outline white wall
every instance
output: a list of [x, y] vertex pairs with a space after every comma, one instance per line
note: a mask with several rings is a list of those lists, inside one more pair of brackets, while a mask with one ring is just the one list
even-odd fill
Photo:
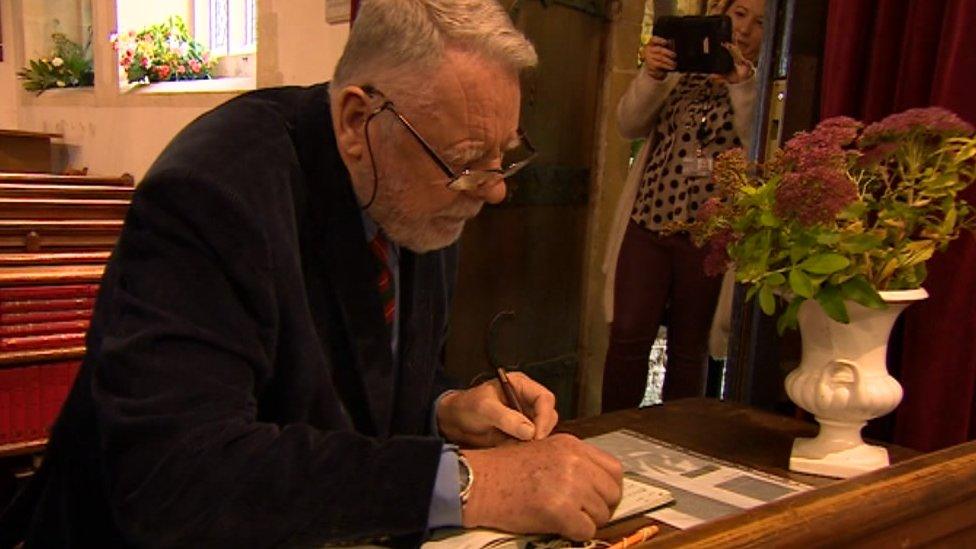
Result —
[[53, 159], [55, 170], [87, 167], [92, 174], [115, 175], [128, 172], [139, 179], [172, 137], [184, 126], [205, 111], [207, 107], [179, 106], [156, 107], [150, 106], [110, 106], [84, 105], [62, 106], [63, 100], [55, 101], [57, 95], [66, 95], [77, 92], [70, 90], [47, 93], [27, 107], [21, 107], [18, 119], [20, 128], [62, 134], [64, 138], [56, 141]]
[[[0, 0], [3, 28], [5, 59], [0, 65], [0, 127], [27, 130], [64, 133], [63, 143], [56, 157], [56, 168], [88, 168], [90, 173], [112, 175], [128, 172], [139, 179], [165, 145], [180, 129], [197, 116], [232, 97], [237, 93], [156, 94], [119, 94], [114, 53], [106, 39], [115, 29], [115, 0], [93, 0], [94, 36], [105, 38], [93, 45], [96, 64], [96, 89], [51, 90], [38, 97], [23, 91], [13, 73], [24, 63], [22, 19], [24, 5], [37, 0]], [[306, 84], [329, 80], [348, 35], [347, 24], [331, 25], [325, 22], [325, 0], [258, 0], [258, 87], [288, 84]]]
[[[259, 11], [259, 56], [258, 68], [259, 82], [266, 82], [270, 85], [293, 84], [305, 85], [330, 79], [348, 37], [348, 23], [333, 25], [326, 23], [325, 0], [258, 0], [260, 4]], [[263, 40], [267, 32], [276, 36], [272, 51], [264, 50]], [[272, 57], [273, 65], [264, 70], [262, 64], [266, 58], [265, 53]], [[266, 16], [263, 21], [260, 16]]]
[[191, 28], [192, 33], [193, 16], [192, 0], [116, 0], [117, 28], [118, 32], [139, 31], [147, 26], [164, 22], [169, 15], [179, 15]]

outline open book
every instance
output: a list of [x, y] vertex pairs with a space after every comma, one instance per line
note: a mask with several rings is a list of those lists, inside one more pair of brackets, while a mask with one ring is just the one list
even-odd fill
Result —
[[[422, 545], [426, 549], [482, 549], [493, 548], [502, 549], [525, 548], [531, 543], [551, 536], [527, 536], [486, 529], [446, 529], [436, 532], [432, 538]], [[621, 501], [610, 519], [610, 523], [649, 511], [667, 504], [675, 500], [669, 491], [652, 485], [638, 477], [625, 474]]]

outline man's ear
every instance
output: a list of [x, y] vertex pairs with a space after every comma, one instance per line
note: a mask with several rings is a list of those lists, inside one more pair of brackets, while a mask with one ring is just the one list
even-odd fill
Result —
[[334, 131], [340, 154], [348, 164], [358, 163], [366, 157], [366, 122], [372, 111], [369, 98], [362, 89], [356, 86], [347, 86], [337, 93], [332, 94], [332, 112]]

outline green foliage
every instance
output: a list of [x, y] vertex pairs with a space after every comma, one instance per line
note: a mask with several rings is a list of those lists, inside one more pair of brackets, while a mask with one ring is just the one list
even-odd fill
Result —
[[35, 92], [39, 95], [48, 89], [59, 88], [89, 86], [93, 85], [94, 77], [93, 63], [90, 54], [90, 41], [83, 47], [69, 39], [62, 33], [52, 33], [53, 48], [49, 57], [29, 60], [28, 65], [16, 73], [18, 78], [24, 80], [22, 84], [25, 90]]

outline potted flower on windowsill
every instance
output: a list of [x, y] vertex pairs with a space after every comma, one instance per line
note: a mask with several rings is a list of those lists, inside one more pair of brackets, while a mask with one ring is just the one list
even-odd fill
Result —
[[28, 66], [16, 73], [17, 77], [22, 80], [24, 89], [41, 95], [45, 91], [51, 89], [68, 88], [92, 86], [94, 79], [93, 62], [90, 53], [90, 39], [84, 47], [68, 38], [64, 33], [53, 33], [52, 38], [54, 46], [49, 56], [38, 59], [28, 60]]
[[216, 62], [204, 46], [192, 38], [184, 20], [178, 16], [170, 16], [165, 22], [147, 27], [138, 32], [132, 31], [112, 36], [111, 41], [114, 50], [118, 52], [120, 79], [123, 83], [136, 84], [146, 84], [158, 82], [211, 79]]
[[901, 386], [886, 372], [885, 351], [890, 330], [899, 313], [914, 300], [924, 299], [925, 262], [974, 224], [973, 209], [959, 193], [976, 179], [976, 139], [973, 127], [945, 109], [931, 107], [897, 113], [867, 127], [848, 117], [825, 119], [814, 130], [797, 134], [763, 166], [749, 165], [741, 150], [730, 151], [717, 158], [714, 177], [720, 196], [704, 204], [697, 223], [689, 228], [698, 243], [709, 247], [706, 269], [716, 273], [734, 267], [736, 280], [748, 286], [747, 298], [757, 297], [765, 314], [780, 314], [777, 325], [780, 332], [799, 323], [804, 348], [800, 366], [788, 375], [785, 388], [793, 401], [815, 415], [822, 428], [816, 439], [796, 439], [790, 464], [792, 470], [844, 477], [887, 465], [887, 453], [881, 448], [864, 444], [859, 433], [866, 420], [892, 411], [902, 399]]

